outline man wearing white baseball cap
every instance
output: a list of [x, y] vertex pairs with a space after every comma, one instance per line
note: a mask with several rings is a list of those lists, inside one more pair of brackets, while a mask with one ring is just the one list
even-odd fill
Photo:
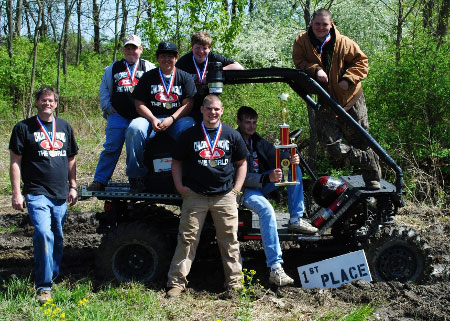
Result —
[[154, 64], [140, 58], [143, 50], [140, 37], [136, 35], [130, 35], [124, 41], [124, 45], [123, 49], [124, 59], [115, 62], [105, 69], [100, 88], [100, 100], [103, 117], [107, 119], [106, 134], [106, 140], [103, 146], [105, 148], [100, 155], [93, 182], [88, 186], [88, 190], [104, 190], [113, 173], [121, 153], [125, 138], [125, 133], [131, 122], [135, 118], [139, 116], [136, 111], [135, 106], [135, 101], [131, 94], [138, 83], [144, 72], [155, 68]]

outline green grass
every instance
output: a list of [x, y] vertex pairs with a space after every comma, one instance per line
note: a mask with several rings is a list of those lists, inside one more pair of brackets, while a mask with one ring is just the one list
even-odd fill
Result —
[[159, 298], [161, 294], [147, 289], [141, 284], [134, 283], [116, 287], [110, 285], [97, 291], [93, 291], [92, 284], [88, 279], [75, 284], [64, 282], [54, 287], [53, 300], [43, 306], [39, 305], [34, 297], [34, 290], [31, 281], [14, 278], [3, 283], [0, 295], [0, 320], [109, 320], [171, 320], [177, 311], [161, 305]]
[[0, 226], [0, 234], [5, 233], [11, 233], [16, 231], [20, 228], [16, 227], [18, 226], [13, 225], [6, 227], [4, 227]]
[[[31, 280], [14, 277], [0, 283], [0, 320], [35, 320], [39, 321], [50, 320], [119, 320], [135, 321], [142, 320], [209, 320], [213, 321], [238, 320], [298, 320], [301, 315], [301, 320], [316, 320], [325, 321], [330, 320], [353, 321], [367, 320], [372, 317], [377, 307], [370, 304], [359, 307], [350, 307], [348, 312], [343, 308], [329, 312], [325, 312], [330, 306], [318, 306], [316, 312], [309, 316], [303, 315], [301, 306], [284, 309], [275, 309], [266, 301], [261, 301], [255, 296], [255, 292], [262, 291], [257, 279], [253, 281], [253, 275], [251, 271], [245, 274], [246, 278], [245, 287], [247, 291], [242, 293], [237, 299], [223, 300], [217, 300], [211, 295], [194, 292], [183, 293], [181, 299], [165, 299], [163, 290], [154, 290], [138, 283], [132, 283], [117, 285], [94, 286], [90, 279], [86, 279], [75, 282], [65, 280], [54, 286], [52, 301], [48, 302], [43, 306], [39, 305], [35, 297], [35, 292]], [[279, 301], [285, 300], [279, 297]]]

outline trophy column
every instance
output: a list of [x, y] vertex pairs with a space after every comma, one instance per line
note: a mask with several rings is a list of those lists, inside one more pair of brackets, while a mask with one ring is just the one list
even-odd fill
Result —
[[[276, 154], [276, 167], [282, 170], [283, 175], [282, 179], [275, 183], [276, 186], [281, 186], [294, 185], [298, 184], [297, 179], [296, 165], [292, 164], [291, 163], [288, 157], [286, 157], [286, 153], [281, 153], [285, 151], [290, 155], [295, 155], [296, 151], [297, 145], [290, 141], [289, 130], [290, 126], [286, 122], [287, 112], [286, 105], [287, 107], [288, 94], [281, 94], [279, 97], [280, 101], [280, 105], [282, 108], [282, 116], [283, 124], [279, 125], [280, 131], [280, 140], [277, 139], [275, 144]], [[290, 170], [292, 174], [290, 182], [289, 180], [289, 170]]]

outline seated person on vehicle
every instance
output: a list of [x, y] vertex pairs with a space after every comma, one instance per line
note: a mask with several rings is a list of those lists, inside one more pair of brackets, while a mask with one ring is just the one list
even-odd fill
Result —
[[182, 56], [176, 63], [176, 67], [190, 74], [194, 80], [197, 89], [197, 93], [194, 98], [193, 116], [197, 122], [201, 122], [202, 118], [200, 111], [200, 105], [202, 104], [203, 100], [209, 93], [208, 85], [206, 81], [206, 76], [208, 67], [208, 63], [215, 62], [221, 62], [224, 70], [243, 70], [244, 68], [237, 62], [233, 60], [216, 53], [211, 52], [212, 38], [208, 33], [201, 31], [194, 33], [191, 37], [191, 41], [192, 51]]
[[100, 155], [93, 181], [88, 187], [88, 190], [96, 191], [100, 191], [104, 190], [113, 173], [120, 156], [125, 139], [126, 130], [133, 119], [139, 116], [136, 111], [134, 99], [130, 96], [133, 90], [145, 72], [154, 68], [154, 64], [140, 58], [143, 50], [141, 43], [141, 39], [136, 35], [130, 35], [125, 39], [123, 49], [124, 59], [115, 62], [106, 68], [100, 86], [100, 102], [103, 113], [103, 117], [107, 119], [106, 134], [106, 140], [103, 146], [104, 148]]
[[189, 116], [191, 110], [196, 89], [192, 77], [187, 73], [176, 68], [175, 64], [178, 58], [178, 50], [175, 44], [171, 42], [160, 42], [156, 54], [156, 58], [159, 64], [159, 68], [154, 69], [144, 74], [133, 92], [133, 97], [136, 101], [136, 110], [140, 116], [131, 122], [126, 133], [127, 167], [126, 173], [129, 178], [132, 191], [139, 192], [145, 190], [145, 177], [148, 173], [148, 169], [145, 164], [144, 154], [147, 141], [153, 138], [157, 133], [166, 132], [175, 140], [179, 137], [181, 133], [195, 124], [193, 118]]
[[[272, 205], [264, 196], [278, 188], [274, 183], [282, 178], [282, 173], [281, 169], [274, 169], [275, 165], [275, 150], [274, 145], [270, 143], [263, 138], [256, 132], [257, 126], [258, 114], [253, 108], [244, 106], [238, 110], [237, 117], [238, 130], [241, 134], [246, 144], [249, 153], [247, 159], [247, 173], [244, 185], [242, 200], [243, 205], [256, 213], [259, 217], [263, 245], [265, 250], [267, 266], [271, 269], [270, 276], [270, 282], [280, 286], [292, 284], [293, 280], [286, 274], [281, 266], [283, 262], [281, 249], [278, 237], [276, 215]], [[297, 179], [300, 184], [296, 185], [288, 186], [288, 205], [290, 216], [290, 222], [288, 226], [289, 231], [298, 233], [309, 234], [314, 234], [319, 230], [313, 226], [302, 218], [304, 210], [304, 203], [303, 186], [301, 178], [301, 171], [299, 165], [299, 154], [290, 157], [290, 162], [297, 165]]]

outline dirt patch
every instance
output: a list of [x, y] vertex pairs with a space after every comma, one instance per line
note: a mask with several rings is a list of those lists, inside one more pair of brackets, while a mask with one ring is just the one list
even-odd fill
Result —
[[[448, 214], [409, 206], [404, 208], [396, 219], [403, 225], [412, 225], [428, 242], [432, 256], [434, 272], [423, 284], [389, 282], [371, 283], [359, 281], [344, 285], [336, 289], [318, 289], [308, 290], [300, 288], [296, 267], [302, 264], [313, 262], [321, 257], [312, 257], [291, 244], [283, 244], [286, 271], [297, 280], [294, 286], [276, 289], [270, 288], [263, 250], [258, 242], [243, 244], [242, 249], [245, 267], [257, 271], [256, 276], [267, 289], [259, 292], [259, 299], [253, 304], [254, 318], [258, 319], [258, 311], [271, 310], [275, 319], [285, 315], [301, 320], [312, 320], [331, 311], [350, 311], [355, 304], [372, 304], [376, 307], [375, 320], [450, 320], [450, 227], [446, 220]], [[87, 277], [95, 278], [95, 264], [96, 252], [102, 236], [96, 233], [97, 223], [94, 212], [69, 212], [65, 226], [65, 245], [61, 277], [77, 280]], [[0, 282], [13, 276], [33, 278], [33, 252], [32, 241], [33, 229], [26, 213], [14, 212], [3, 208], [0, 216]], [[193, 264], [188, 293], [201, 299], [206, 299], [221, 292], [222, 273], [220, 260], [216, 257], [200, 259]], [[163, 289], [164, 281], [155, 288]]]

